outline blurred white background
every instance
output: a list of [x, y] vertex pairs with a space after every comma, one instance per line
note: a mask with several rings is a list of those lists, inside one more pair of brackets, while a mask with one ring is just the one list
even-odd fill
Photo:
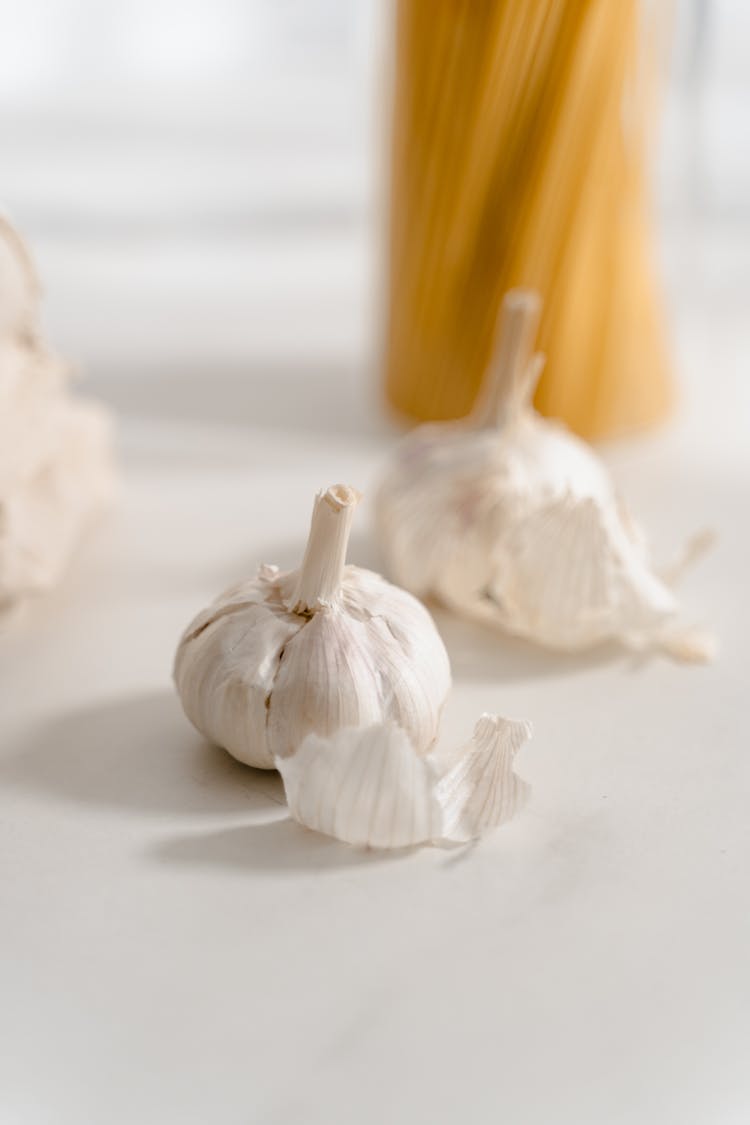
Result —
[[[369, 0], [136, 0], [124, 6], [93, 0], [1, 0], [0, 5], [0, 200], [30, 239], [47, 283], [47, 322], [57, 346], [84, 367], [90, 379], [123, 408], [148, 407], [154, 378], [186, 390], [206, 376], [232, 378], [273, 369], [277, 377], [305, 360], [318, 369], [362, 371], [373, 354], [380, 226], [384, 198], [390, 4]], [[748, 297], [747, 231], [750, 218], [750, 7], [742, 0], [677, 0], [667, 99], [656, 156], [665, 267], [676, 306], [701, 295], [721, 305]]]
[[314, 353], [321, 362], [348, 363], [361, 351], [366, 275], [366, 226], [372, 213], [377, 100], [372, 96], [382, 59], [383, 10], [371, 0], [137, 0], [127, 5], [103, 4], [94, 0], [32, 0], [27, 5], [5, 5], [0, 43], [0, 198], [29, 238], [41, 265], [48, 293], [47, 322], [58, 346], [81, 362], [93, 381], [190, 379], [270, 362], [278, 366]]

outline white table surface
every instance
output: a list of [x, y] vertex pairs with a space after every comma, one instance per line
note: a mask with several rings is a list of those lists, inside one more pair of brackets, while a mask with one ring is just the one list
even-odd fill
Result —
[[[448, 737], [465, 734], [483, 709], [531, 717], [536, 737], [519, 757], [519, 769], [535, 786], [522, 816], [471, 850], [367, 855], [305, 831], [288, 820], [277, 776], [243, 768], [205, 744], [184, 720], [169, 680], [176, 637], [209, 597], [261, 560], [293, 564], [303, 544], [313, 490], [340, 479], [369, 491], [392, 435], [349, 368], [354, 349], [326, 349], [318, 338], [328, 289], [285, 345], [301, 355], [275, 367], [263, 360], [241, 372], [241, 347], [229, 356], [222, 321], [196, 354], [198, 308], [178, 285], [167, 308], [173, 347], [157, 334], [155, 314], [142, 333], [137, 316], [150, 306], [137, 293], [129, 312], [104, 310], [88, 365], [102, 376], [96, 387], [119, 408], [122, 484], [119, 505], [89, 538], [61, 588], [30, 606], [0, 637], [0, 1121], [2, 1125], [742, 1125], [750, 1119], [750, 740], [747, 738], [750, 539], [747, 350], [747, 258], [712, 239], [670, 257], [679, 361], [687, 389], [684, 415], [668, 431], [618, 448], [608, 455], [622, 489], [666, 558], [691, 531], [708, 523], [719, 530], [719, 544], [683, 584], [688, 619], [714, 625], [722, 656], [713, 667], [685, 668], [657, 658], [643, 663], [613, 650], [583, 658], [557, 658], [438, 615], [454, 668], [455, 688], [446, 719]], [[41, 247], [59, 340], [75, 346], [87, 325], [79, 300], [88, 268], [90, 292], [102, 274], [95, 254], [86, 259]], [[377, 565], [365, 503], [354, 536], [352, 560]], [[355, 300], [329, 336], [341, 343], [353, 322]], [[741, 278], [746, 300], [722, 298], [728, 277]], [[112, 377], [132, 362], [131, 379]]]

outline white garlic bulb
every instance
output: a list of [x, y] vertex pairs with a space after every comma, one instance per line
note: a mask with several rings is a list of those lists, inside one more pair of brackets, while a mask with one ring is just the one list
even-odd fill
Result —
[[[528, 724], [485, 716], [468, 747], [448, 758], [435, 752], [442, 707], [451, 686], [447, 652], [428, 612], [414, 597], [369, 571], [344, 563], [358, 493], [340, 484], [316, 496], [308, 542], [301, 567], [288, 573], [263, 565], [255, 577], [230, 588], [188, 626], [175, 653], [174, 678], [185, 713], [199, 731], [247, 765], [281, 770], [292, 814], [307, 826], [354, 843], [393, 848], [439, 838], [467, 839], [508, 818], [525, 799], [525, 785], [512, 773], [512, 758], [529, 732]], [[483, 790], [484, 798], [475, 808], [475, 789]]]
[[110, 499], [114, 482], [109, 415], [97, 405], [68, 395], [69, 372], [64, 364], [45, 347], [38, 333], [39, 307], [39, 284], [23, 241], [7, 220], [0, 218], [0, 606], [6, 608], [26, 595], [48, 587], [58, 580], [87, 521]]
[[551, 648], [574, 651], [614, 638], [634, 647], [659, 646], [684, 659], [704, 659], [711, 653], [709, 639], [679, 629], [674, 623], [679, 604], [671, 587], [652, 567], [645, 537], [627, 512], [598, 456], [561, 424], [540, 417], [530, 402], [544, 359], [531, 353], [540, 307], [537, 295], [516, 289], [504, 301], [496, 358], [484, 396], [471, 418], [456, 423], [423, 425], [410, 434], [397, 450], [376, 498], [377, 523], [388, 570], [395, 580], [420, 597], [432, 596], [450, 608]]

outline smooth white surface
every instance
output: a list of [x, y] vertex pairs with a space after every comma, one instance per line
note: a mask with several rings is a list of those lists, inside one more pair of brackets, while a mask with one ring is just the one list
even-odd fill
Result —
[[[684, 599], [695, 620], [715, 625], [723, 650], [715, 667], [686, 668], [609, 651], [573, 659], [544, 654], [438, 615], [454, 668], [455, 690], [446, 721], [446, 737], [465, 737], [483, 709], [533, 718], [536, 738], [519, 756], [519, 770], [535, 785], [531, 803], [519, 819], [470, 851], [365, 855], [305, 831], [288, 821], [277, 776], [247, 770], [202, 742], [183, 718], [169, 680], [178, 632], [209, 597], [261, 560], [290, 565], [303, 547], [313, 491], [338, 479], [370, 490], [392, 432], [379, 419], [356, 368], [365, 295], [343, 257], [309, 289], [310, 315], [278, 342], [285, 362], [271, 366], [241, 315], [242, 245], [228, 246], [211, 280], [213, 318], [198, 332], [204, 310], [183, 257], [161, 253], [153, 292], [133, 286], [126, 315], [93, 257], [40, 245], [49, 291], [65, 294], [49, 311], [64, 344], [86, 343], [95, 387], [120, 408], [123, 487], [119, 507], [92, 535], [62, 587], [9, 623], [0, 639], [0, 1034], [0, 1121], [5, 1125], [270, 1123], [316, 1125], [521, 1122], [525, 1125], [739, 1125], [750, 1118], [750, 890], [747, 577], [750, 571], [746, 302], [748, 259], [740, 243], [716, 234], [672, 244], [670, 263], [686, 404], [683, 416], [667, 432], [610, 451], [616, 477], [666, 560], [688, 533], [709, 522], [720, 532], [719, 546], [685, 581]], [[365, 503], [353, 539], [352, 561], [378, 566]], [[215, 299], [219, 276], [235, 305]], [[169, 374], [192, 357], [192, 378]]]

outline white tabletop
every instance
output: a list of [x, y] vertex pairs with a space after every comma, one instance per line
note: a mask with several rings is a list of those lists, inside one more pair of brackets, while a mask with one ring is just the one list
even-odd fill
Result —
[[[342, 356], [315, 344], [316, 310], [308, 316], [310, 354], [280, 369], [260, 360], [246, 376], [225, 353], [211, 366], [212, 335], [189, 371], [170, 381], [167, 360], [187, 361], [138, 329], [112, 317], [112, 370], [148, 347], [166, 369], [96, 385], [119, 409], [123, 493], [115, 510], [91, 535], [62, 586], [10, 623], [0, 641], [0, 874], [2, 893], [0, 992], [0, 1120], [5, 1125], [272, 1123], [276, 1125], [380, 1125], [384, 1122], [554, 1125], [739, 1125], [750, 1119], [750, 894], [747, 577], [750, 572], [747, 350], [742, 308], [719, 300], [726, 265], [713, 241], [692, 248], [691, 266], [709, 264], [691, 287], [677, 249], [670, 258], [680, 366], [687, 386], [685, 412], [668, 431], [609, 452], [616, 478], [665, 558], [705, 523], [717, 527], [720, 544], [683, 584], [687, 618], [716, 627], [722, 655], [714, 667], [690, 668], [610, 651], [576, 659], [551, 656], [438, 614], [456, 683], [446, 719], [447, 735], [465, 735], [483, 709], [534, 720], [536, 735], [517, 763], [535, 790], [519, 819], [467, 851], [368, 855], [310, 833], [289, 822], [278, 777], [242, 767], [198, 738], [185, 719], [169, 683], [176, 638], [191, 615], [226, 584], [264, 561], [291, 564], [300, 556], [314, 489], [341, 479], [370, 491], [392, 434]], [[378, 565], [365, 503], [353, 542], [352, 561]], [[182, 342], [197, 339], [197, 308], [168, 309]], [[61, 253], [47, 247], [48, 289], [64, 283]]]

